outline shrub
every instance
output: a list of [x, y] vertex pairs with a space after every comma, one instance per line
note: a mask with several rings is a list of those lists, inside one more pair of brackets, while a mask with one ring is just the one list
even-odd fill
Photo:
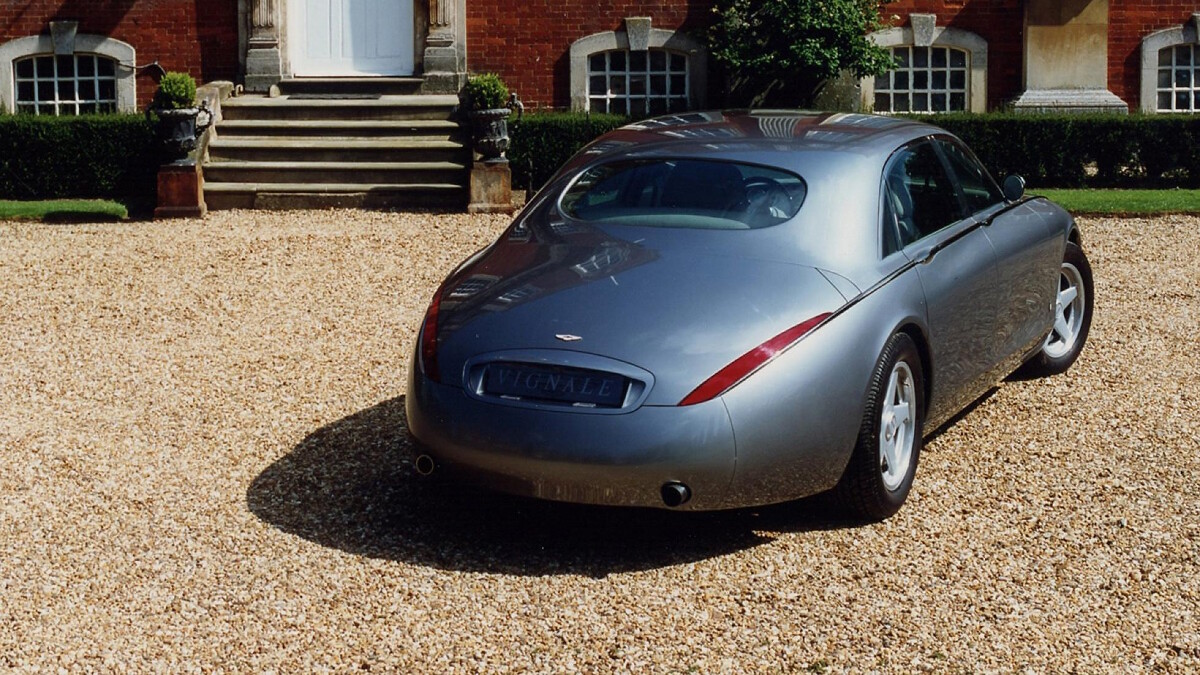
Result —
[[574, 154], [585, 145], [599, 136], [621, 126], [627, 122], [627, 118], [618, 115], [573, 113], [539, 113], [526, 115], [510, 125], [511, 144], [507, 153], [512, 171], [514, 187], [538, 189]]
[[140, 115], [111, 115], [68, 117], [9, 115], [0, 117], [0, 198], [22, 200], [73, 198], [85, 199], [100, 198], [118, 200], [135, 212], [153, 208], [156, 197], [157, 168], [164, 160], [150, 124]]
[[506, 108], [510, 94], [502, 79], [496, 74], [489, 73], [471, 77], [464, 87], [460, 97], [464, 107], [469, 111], [474, 111]]
[[158, 88], [155, 93], [152, 107], [163, 109], [178, 109], [191, 107], [195, 104], [196, 92], [196, 82], [190, 75], [180, 72], [167, 72], [159, 79]]
[[1060, 187], [1192, 187], [1200, 184], [1200, 118], [1180, 115], [1096, 115], [995, 113], [986, 115], [958, 114], [916, 118], [941, 126], [964, 140], [998, 178], [1010, 173], [1022, 174], [1032, 186], [1045, 188]]

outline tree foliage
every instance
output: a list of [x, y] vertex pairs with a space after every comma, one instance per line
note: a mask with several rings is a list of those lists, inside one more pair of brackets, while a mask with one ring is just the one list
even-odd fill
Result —
[[713, 7], [716, 18], [709, 34], [710, 51], [713, 57], [728, 68], [731, 80], [731, 97], [735, 102], [756, 105], [810, 105], [823, 84], [847, 69], [859, 78], [883, 74], [894, 66], [888, 51], [869, 41], [867, 34], [881, 27], [880, 8], [889, 0], [718, 0]]

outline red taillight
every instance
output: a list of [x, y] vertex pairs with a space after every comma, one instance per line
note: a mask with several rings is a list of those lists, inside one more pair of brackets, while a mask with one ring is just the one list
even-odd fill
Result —
[[435, 382], [440, 382], [440, 375], [437, 360], [437, 348], [438, 318], [440, 303], [445, 285], [437, 289], [429, 306], [426, 313], [421, 333], [421, 366], [426, 377]]
[[744, 354], [723, 368], [697, 387], [680, 402], [681, 407], [705, 402], [722, 394], [798, 340], [830, 316], [829, 312], [814, 317], [781, 333]]

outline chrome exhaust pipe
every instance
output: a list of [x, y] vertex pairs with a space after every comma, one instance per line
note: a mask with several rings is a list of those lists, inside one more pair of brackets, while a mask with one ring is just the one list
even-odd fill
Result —
[[436, 463], [432, 457], [426, 454], [422, 454], [417, 456], [414, 462], [414, 467], [417, 473], [423, 476], [428, 476], [434, 472], [436, 468]]

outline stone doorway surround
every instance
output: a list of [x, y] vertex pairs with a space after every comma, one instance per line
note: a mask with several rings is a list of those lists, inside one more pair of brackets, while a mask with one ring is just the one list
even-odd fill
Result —
[[[414, 60], [415, 76], [423, 78], [422, 93], [457, 93], [466, 80], [466, 21], [465, 0], [411, 0], [414, 4]], [[288, 56], [288, 39], [301, 39], [288, 34], [286, 17], [288, 0], [238, 0], [239, 22], [239, 52], [245, 90], [251, 92], [267, 92], [281, 80], [293, 76]]]

